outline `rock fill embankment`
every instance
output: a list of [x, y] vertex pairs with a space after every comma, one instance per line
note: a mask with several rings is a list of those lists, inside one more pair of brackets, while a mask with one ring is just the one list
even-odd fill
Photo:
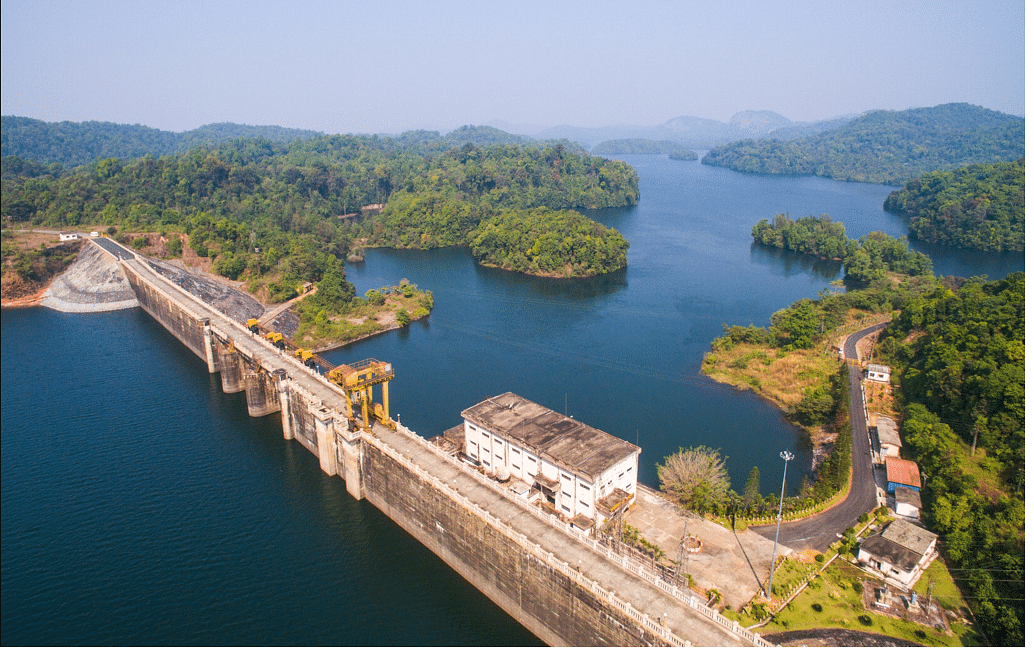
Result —
[[118, 310], [136, 307], [139, 304], [131, 287], [115, 260], [98, 246], [88, 242], [82, 249], [77, 259], [62, 274], [55, 278], [39, 304], [61, 312], [96, 312]]
[[233, 320], [242, 323], [251, 318], [259, 318], [265, 311], [265, 307], [259, 301], [242, 291], [238, 290], [204, 274], [197, 274], [180, 268], [171, 264], [151, 258], [143, 258], [153, 270], [189, 293]]

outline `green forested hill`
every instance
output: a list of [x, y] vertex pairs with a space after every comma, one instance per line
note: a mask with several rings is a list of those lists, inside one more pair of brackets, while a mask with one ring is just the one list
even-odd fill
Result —
[[941, 535], [939, 545], [957, 582], [965, 591], [977, 621], [992, 646], [1024, 646], [1025, 581], [1025, 274], [1015, 273], [996, 283], [973, 277], [958, 288], [941, 287], [929, 294], [909, 299], [879, 339], [877, 357], [895, 366], [906, 406], [901, 430], [907, 456], [917, 461], [923, 474], [923, 517], [930, 529]]
[[25, 117], [3, 116], [0, 120], [0, 154], [4, 157], [12, 155], [46, 165], [57, 163], [66, 167], [73, 167], [112, 157], [125, 160], [138, 158], [149, 154], [157, 157], [187, 150], [201, 145], [216, 146], [232, 139], [244, 137], [262, 137], [275, 142], [286, 142], [294, 139], [315, 137], [319, 132], [273, 126], [251, 126], [228, 123], [211, 124], [181, 133], [175, 133], [138, 125], [128, 125], [94, 121], [81, 123], [69, 122], [51, 123]]
[[872, 111], [836, 129], [805, 138], [789, 140], [746, 140], [714, 148], [701, 160], [706, 164], [725, 167], [742, 172], [770, 174], [815, 175], [843, 180], [903, 185], [908, 180], [924, 173], [972, 164], [1015, 160], [1024, 156], [1024, 119], [963, 103], [900, 111]]
[[[0, 153], [3, 157], [14, 156], [46, 166], [56, 163], [68, 168], [95, 162], [103, 158], [134, 159], [149, 155], [157, 157], [184, 152], [200, 146], [217, 147], [237, 138], [262, 138], [279, 144], [301, 139], [308, 139], [323, 135], [315, 131], [272, 126], [253, 126], [230, 123], [209, 124], [190, 131], [175, 133], [138, 125], [128, 125], [105, 122], [71, 122], [51, 123], [25, 117], [3, 116], [0, 120]], [[565, 141], [538, 141], [528, 136], [511, 134], [489, 126], [464, 126], [444, 135], [431, 131], [410, 131], [400, 135], [379, 138], [389, 148], [425, 154], [439, 154], [466, 144], [478, 146], [513, 145], [535, 145], [543, 148], [561, 143], [570, 151], [584, 152], [580, 145]]]
[[903, 189], [890, 194], [883, 205], [885, 210], [908, 216], [910, 234], [920, 240], [951, 246], [992, 251], [1024, 251], [1025, 161], [1021, 161], [974, 165], [949, 171], [930, 172], [910, 181]]

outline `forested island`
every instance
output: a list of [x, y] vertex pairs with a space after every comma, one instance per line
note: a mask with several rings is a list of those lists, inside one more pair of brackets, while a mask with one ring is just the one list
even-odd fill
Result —
[[803, 217], [794, 221], [784, 214], [778, 214], [771, 224], [764, 218], [752, 228], [752, 236], [756, 244], [781, 248], [826, 259], [842, 260], [844, 267], [845, 279], [866, 284], [882, 279], [889, 272], [917, 276], [932, 272], [932, 262], [928, 256], [909, 249], [906, 237], [896, 239], [881, 232], [872, 232], [858, 240], [848, 239], [843, 223], [835, 222], [827, 215]]
[[889, 194], [883, 209], [909, 217], [909, 234], [919, 240], [955, 247], [992, 251], [1023, 251], [1025, 240], [1025, 160], [973, 165], [952, 170], [932, 172], [910, 180], [904, 188]]
[[902, 185], [912, 178], [932, 171], [950, 169], [971, 164], [1013, 161], [1023, 157], [1025, 148], [1024, 119], [971, 105], [958, 103], [903, 111], [874, 110], [837, 128], [808, 137], [788, 140], [764, 139], [745, 140], [713, 148], [703, 158], [702, 163], [750, 173], [796, 175], [815, 175], [840, 180]]

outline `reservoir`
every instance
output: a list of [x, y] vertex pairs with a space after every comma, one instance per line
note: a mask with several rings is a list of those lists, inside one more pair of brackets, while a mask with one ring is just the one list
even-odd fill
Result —
[[[34, 309], [3, 312], [2, 332], [2, 625], [3, 644], [536, 645], [537, 640], [368, 503], [351, 500], [340, 480], [324, 476], [312, 454], [282, 438], [278, 416], [250, 419], [242, 394], [223, 395], [217, 375], [140, 310], [78, 316]], [[816, 179], [750, 176], [659, 156], [621, 156], [639, 169], [642, 200], [636, 208], [590, 212], [590, 216], [621, 231], [631, 243], [627, 270], [591, 280], [541, 280], [476, 266], [466, 250], [368, 251], [366, 262], [346, 268], [359, 293], [406, 279], [435, 293], [435, 308], [429, 320], [326, 354], [335, 364], [372, 357], [393, 362], [392, 415], [427, 437], [460, 423], [459, 412], [489, 396], [511, 391], [641, 446], [640, 480], [656, 485], [654, 465], [679, 448], [705, 444], [723, 450], [733, 486], [740, 490], [752, 465], [760, 467], [763, 493], [778, 491], [783, 448], [796, 452], [787, 483], [792, 492], [811, 464], [806, 443], [775, 409], [753, 395], [714, 384], [698, 374], [700, 361], [724, 323], [767, 325], [770, 313], [804, 297], [812, 297], [840, 276], [839, 265], [751, 245], [750, 227], [762, 218], [828, 213], [855, 238], [877, 229], [899, 236], [907, 232], [905, 221], [881, 210], [890, 187]], [[1023, 268], [1023, 256], [964, 254], [945, 249], [919, 248], [933, 257], [937, 274], [1001, 276]]]

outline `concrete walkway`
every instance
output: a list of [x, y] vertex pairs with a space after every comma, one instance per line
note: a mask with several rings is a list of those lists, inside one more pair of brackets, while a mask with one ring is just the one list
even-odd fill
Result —
[[[665, 551], [665, 560], [677, 561], [683, 533], [687, 533], [701, 540], [702, 546], [699, 553], [689, 554], [683, 569], [693, 577], [695, 585], [706, 591], [714, 587], [722, 594], [722, 604], [728, 604], [739, 611], [767, 581], [770, 570], [773, 547], [772, 541], [750, 530], [735, 533], [718, 524], [688, 513], [653, 493], [640, 489], [636, 504], [625, 516], [624, 521], [640, 530], [645, 538]], [[789, 554], [790, 549], [780, 544], [779, 554]]]

